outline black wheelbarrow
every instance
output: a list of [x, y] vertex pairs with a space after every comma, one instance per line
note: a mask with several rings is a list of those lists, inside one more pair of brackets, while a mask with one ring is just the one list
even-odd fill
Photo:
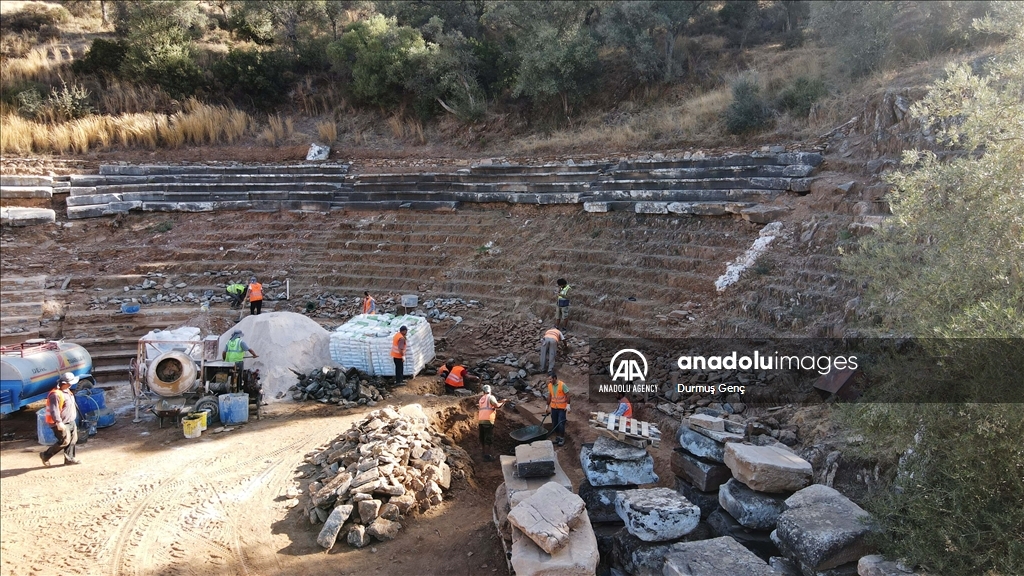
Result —
[[510, 436], [519, 443], [528, 443], [545, 438], [551, 434], [554, 430], [547, 430], [543, 427], [544, 421], [548, 419], [549, 414], [545, 414], [540, 424], [524, 427], [511, 432]]

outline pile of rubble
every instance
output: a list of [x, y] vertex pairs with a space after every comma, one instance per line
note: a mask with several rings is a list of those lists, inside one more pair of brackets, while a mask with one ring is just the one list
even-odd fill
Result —
[[510, 571], [520, 576], [592, 575], [596, 572], [599, 556], [596, 537], [584, 501], [572, 492], [571, 483], [559, 464], [551, 441], [541, 440], [531, 444], [516, 446], [516, 456], [501, 456], [501, 467], [505, 482], [496, 489], [493, 518], [508, 560]]
[[[217, 282], [218, 290], [208, 289], [200, 291], [186, 290], [191, 283], [196, 283], [196, 278], [203, 278], [202, 283], [209, 286], [211, 278], [230, 277], [246, 283], [251, 273], [235, 271], [190, 273], [176, 279], [159, 272], [149, 272], [141, 283], [123, 286], [123, 297], [100, 296], [91, 298], [88, 302], [90, 310], [97, 310], [107, 306], [118, 306], [122, 304], [150, 304], [165, 303], [170, 304], [191, 303], [198, 304], [205, 303], [210, 304], [231, 301], [224, 292], [227, 282]], [[285, 300], [287, 296], [286, 291], [274, 292], [285, 287], [285, 281], [273, 280], [264, 284], [264, 300]]]
[[469, 457], [446, 437], [435, 431], [418, 405], [410, 405], [398, 409], [387, 407], [373, 411], [327, 445], [306, 455], [305, 462], [312, 467], [308, 475], [313, 477], [307, 488], [306, 512], [314, 525], [323, 523], [317, 542], [326, 549], [331, 549], [342, 532], [350, 546], [361, 548], [375, 539], [382, 541], [394, 539], [402, 526], [400, 520], [412, 511], [424, 511], [443, 502], [443, 492], [449, 489], [453, 476], [464, 476]]
[[[328, 319], [345, 320], [362, 313], [363, 295], [342, 295], [329, 292], [298, 295], [295, 300], [301, 309], [296, 311], [302, 312], [311, 317]], [[411, 309], [408, 314], [428, 318], [433, 323], [450, 319], [456, 322], [461, 322], [463, 318], [459, 314], [467, 310], [482, 307], [479, 301], [455, 297], [451, 298], [433, 298], [420, 303], [417, 309]], [[391, 292], [383, 294], [374, 294], [377, 304], [377, 313], [404, 313], [406, 309], [401, 306], [401, 294]]]
[[[528, 325], [513, 319], [501, 319], [487, 322], [474, 333], [477, 339], [488, 342], [501, 350], [519, 351], [520, 358], [516, 362], [523, 362], [518, 367], [525, 367], [526, 361], [525, 356], [539, 357], [539, 349], [543, 333], [554, 326], [541, 323]], [[589, 365], [589, 349], [587, 340], [570, 334], [564, 334], [568, 348], [566, 353], [559, 353], [557, 361], [559, 366], [577, 366], [585, 368]], [[503, 359], [498, 362], [504, 362], [504, 357], [498, 357]]]
[[298, 401], [310, 400], [325, 403], [332, 403], [345, 408], [351, 408], [361, 405], [373, 407], [387, 396], [385, 378], [365, 375], [354, 368], [344, 369], [325, 366], [304, 374], [294, 371], [298, 378], [298, 383], [289, 389], [293, 400]]

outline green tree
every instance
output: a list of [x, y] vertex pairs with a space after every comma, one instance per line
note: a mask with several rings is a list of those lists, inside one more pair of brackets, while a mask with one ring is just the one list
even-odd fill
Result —
[[412, 72], [405, 82], [405, 88], [415, 96], [415, 107], [420, 117], [428, 117], [441, 108], [464, 121], [474, 121], [480, 119], [486, 111], [485, 95], [477, 80], [478, 63], [473, 46], [458, 30], [444, 31], [442, 19], [435, 17], [423, 28], [423, 33], [436, 41], [426, 43], [427, 49], [414, 57]]
[[204, 78], [194, 59], [194, 40], [204, 34], [207, 21], [197, 2], [189, 0], [169, 0], [162, 2], [150, 2], [134, 0], [115, 3], [114, 23], [115, 31], [127, 47], [127, 52], [120, 68], [120, 76], [141, 79], [161, 86], [174, 97], [182, 98], [193, 94], [204, 85]]
[[[955, 65], [911, 111], [955, 157], [945, 162], [932, 152], [905, 152], [903, 169], [890, 179], [896, 188], [889, 199], [893, 215], [881, 229], [862, 243], [858, 252], [843, 259], [848, 270], [869, 281], [865, 298], [882, 322], [880, 330], [921, 336], [924, 350], [942, 359], [942, 367], [919, 384], [932, 388], [954, 386], [968, 390], [1000, 384], [1019, 395], [1024, 333], [1024, 150], [1024, 5], [1016, 2], [993, 3], [994, 17], [975, 23], [980, 31], [1009, 38], [1001, 58], [989, 64], [987, 73], [978, 76], [968, 65]], [[898, 472], [891, 489], [877, 494], [868, 505], [886, 532], [879, 542], [885, 552], [921, 565], [939, 574], [1024, 574], [1024, 446], [1024, 425], [1019, 404], [873, 404], [851, 408], [847, 413], [882, 457], [899, 458]], [[922, 377], [896, 364], [877, 374], [880, 401]]]
[[891, 0], [831, 0], [812, 3], [811, 16], [811, 26], [825, 44], [836, 48], [836, 59], [842, 71], [854, 77], [863, 76], [877, 69], [889, 51], [892, 40], [893, 22], [898, 10], [898, 3]]
[[390, 109], [403, 99], [405, 83], [412, 76], [415, 59], [427, 51], [426, 44], [420, 32], [412, 28], [398, 25], [394, 18], [388, 18], [378, 14], [349, 26], [338, 41], [331, 44], [327, 51], [335, 69], [351, 78], [349, 89], [357, 101]]

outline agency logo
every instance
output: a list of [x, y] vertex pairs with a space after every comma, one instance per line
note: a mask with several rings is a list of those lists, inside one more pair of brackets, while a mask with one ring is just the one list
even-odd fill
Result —
[[613, 381], [621, 380], [625, 382], [636, 380], [645, 381], [648, 373], [648, 364], [644, 355], [640, 352], [634, 349], [620, 349], [611, 359], [609, 365], [609, 372]]

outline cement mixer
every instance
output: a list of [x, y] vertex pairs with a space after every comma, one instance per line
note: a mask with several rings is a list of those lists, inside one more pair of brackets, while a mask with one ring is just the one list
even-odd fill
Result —
[[219, 418], [219, 395], [242, 391], [248, 393], [256, 402], [258, 419], [262, 390], [259, 381], [259, 372], [246, 370], [239, 374], [234, 363], [219, 361], [218, 337], [209, 336], [202, 341], [194, 340], [181, 341], [140, 339], [136, 357], [131, 361], [129, 372], [135, 403], [135, 423], [141, 422], [140, 411], [147, 408], [159, 417], [161, 427], [165, 418], [177, 419], [182, 413], [190, 411], [207, 411], [209, 422]]
[[88, 388], [95, 385], [95, 381], [91, 374], [92, 364], [91, 356], [82, 346], [64, 341], [48, 341], [41, 339], [33, 339], [20, 344], [0, 347], [0, 413], [7, 414], [34, 402], [45, 399], [46, 395], [55, 387], [60, 374], [70, 371], [81, 379], [78, 388]]

